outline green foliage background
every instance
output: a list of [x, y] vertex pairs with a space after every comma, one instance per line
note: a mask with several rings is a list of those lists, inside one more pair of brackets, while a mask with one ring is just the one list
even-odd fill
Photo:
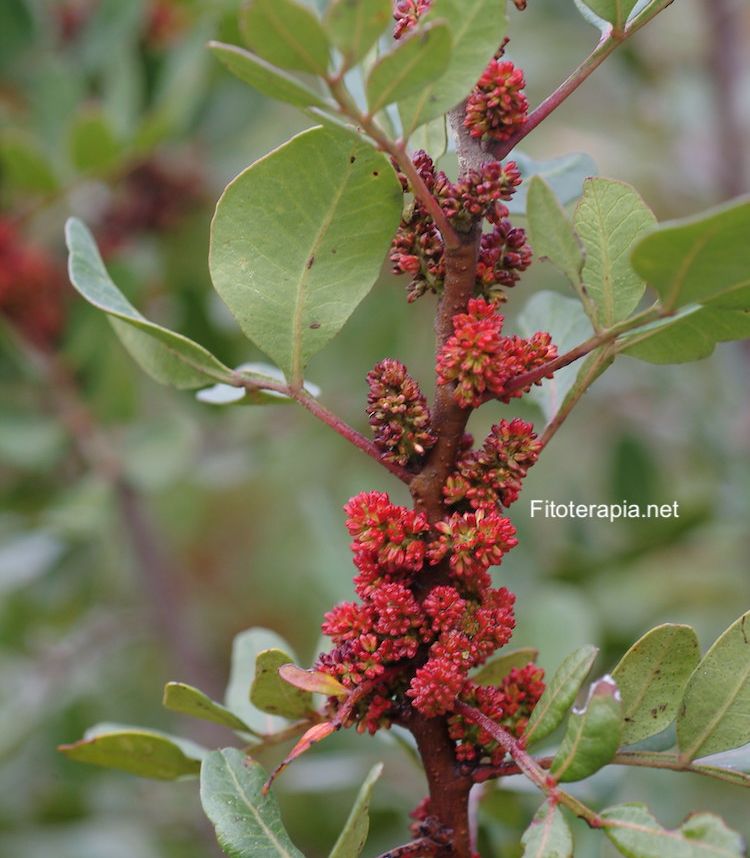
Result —
[[[403, 488], [296, 407], [216, 410], [148, 381], [119, 346], [103, 317], [70, 293], [60, 359], [76, 375], [78, 391], [124, 467], [167, 563], [145, 568], [133, 548], [133, 526], [107, 477], [82, 463], [60, 414], [60, 380], [5, 325], [0, 336], [0, 816], [0, 858], [53, 854], [62, 858], [193, 858], [217, 853], [193, 783], [161, 784], [74, 764], [54, 751], [96, 721], [117, 721], [181, 730], [196, 740], [220, 744], [222, 729], [181, 722], [159, 707], [164, 681], [181, 679], [221, 697], [233, 635], [257, 624], [283, 633], [307, 665], [317, 652], [321, 613], [351, 592], [351, 569], [341, 506], [356, 491], [381, 488], [406, 501]], [[581, 643], [600, 645], [599, 672], [612, 666], [637, 636], [660, 622], [690, 623], [706, 647], [750, 602], [750, 350], [733, 343], [702, 363], [657, 368], [624, 358], [594, 387], [532, 473], [512, 516], [522, 541], [495, 576], [519, 594], [516, 646], [536, 645], [548, 670]], [[0, 217], [26, 214], [25, 231], [63, 265], [62, 224], [69, 213], [92, 218], [118, 187], [127, 166], [153, 154], [201, 173], [205, 192], [168, 231], [135, 236], [109, 263], [118, 282], [146, 315], [204, 343], [229, 366], [259, 359], [210, 288], [207, 263], [209, 218], [223, 186], [249, 163], [305, 126], [297, 112], [263, 98], [229, 77], [204, 47], [210, 37], [235, 40], [234, 0], [173, 2], [179, 27], [163, 45], [144, 38], [154, 3], [103, 0], [73, 42], [61, 44], [55, 25], [62, 1], [5, 0], [0, 8]], [[722, 151], [715, 133], [717, 103], [706, 2], [680, 0], [611, 60], [528, 141], [524, 151], [541, 159], [579, 151], [591, 153], [602, 174], [633, 182], [660, 219], [691, 214], [724, 199]], [[374, 791], [369, 856], [399, 842], [406, 814], [423, 794], [422, 778], [402, 751], [385, 740], [340, 734], [291, 766], [276, 789], [291, 837], [310, 858], [328, 854], [364, 776], [378, 759], [387, 764]], [[432, 389], [431, 298], [407, 307], [402, 284], [386, 273], [330, 347], [312, 360], [308, 376], [323, 388], [323, 399], [358, 428], [364, 428], [365, 373], [382, 356], [395, 356]], [[524, 67], [532, 104], [543, 98], [588, 51], [595, 36], [570, 2], [531, 0], [529, 11], [512, 19], [511, 57]], [[676, 826], [690, 807], [720, 812], [733, 828], [749, 836], [745, 793], [685, 775], [609, 769], [581, 787], [605, 803], [644, 799], [663, 823]], [[607, 523], [530, 520], [529, 499], [680, 503], [679, 520]], [[511, 782], [482, 805], [487, 854], [513, 857], [536, 801]], [[511, 298], [508, 328], [535, 290], [569, 288], [547, 265], [534, 266]], [[577, 826], [577, 855], [589, 858], [612, 850]], [[750, 69], [745, 68], [737, 99], [750, 100]], [[750, 33], [749, 11], [738, 2], [738, 22]], [[541, 424], [541, 414], [526, 404], [517, 413]]]

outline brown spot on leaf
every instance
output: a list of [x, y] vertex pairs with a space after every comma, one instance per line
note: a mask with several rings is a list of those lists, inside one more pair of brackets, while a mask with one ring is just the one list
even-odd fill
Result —
[[308, 260], [306, 266], [308, 270], [311, 269], [315, 261], [315, 256], [311, 255]]
[[310, 329], [315, 330], [319, 329], [321, 327], [321, 323], [319, 322], [311, 322], [309, 326]]

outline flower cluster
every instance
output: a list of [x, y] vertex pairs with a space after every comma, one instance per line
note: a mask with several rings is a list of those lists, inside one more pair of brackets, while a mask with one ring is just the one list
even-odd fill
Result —
[[485, 140], [502, 142], [508, 140], [525, 123], [528, 110], [528, 102], [523, 90], [525, 83], [523, 72], [510, 61], [498, 59], [492, 59], [467, 99], [464, 123], [471, 136]]
[[[457, 695], [466, 684], [470, 669], [479, 665], [509, 641], [514, 627], [514, 595], [504, 588], [492, 588], [488, 571], [516, 544], [515, 530], [507, 519], [482, 511], [454, 515], [431, 528], [424, 515], [392, 503], [386, 493], [370, 492], [354, 496], [345, 507], [355, 563], [359, 571], [354, 584], [360, 601], [341, 603], [326, 615], [322, 630], [333, 639], [334, 650], [320, 656], [317, 668], [334, 676], [348, 688], [367, 688], [346, 723], [357, 723], [358, 729], [373, 732], [403, 715], [411, 706], [429, 718], [451, 712]], [[439, 565], [443, 573], [431, 583], [429, 568]]]
[[[466, 230], [485, 217], [494, 227], [482, 237], [477, 270], [475, 293], [497, 303], [505, 299], [502, 289], [513, 286], [531, 263], [531, 251], [523, 229], [513, 227], [508, 218], [509, 211], [505, 203], [510, 200], [521, 179], [515, 163], [488, 162], [479, 170], [470, 170], [454, 184], [443, 171], [436, 171], [431, 158], [420, 149], [413, 157], [414, 164], [429, 191], [434, 194], [441, 207], [457, 229]], [[394, 272], [410, 274], [411, 279], [408, 288], [410, 302], [429, 291], [437, 294], [442, 291], [445, 277], [444, 247], [442, 238], [433, 220], [419, 201], [415, 201], [404, 217], [392, 245], [390, 256]], [[409, 183], [404, 175], [400, 173], [403, 189], [409, 191]]]
[[185, 218], [186, 213], [199, 204], [203, 198], [203, 179], [195, 169], [179, 164], [168, 165], [151, 159], [138, 164], [123, 179], [109, 207], [105, 210], [97, 231], [97, 240], [104, 256], [108, 256], [118, 251], [135, 236], [142, 233], [164, 232], [174, 228]]
[[385, 359], [377, 364], [368, 374], [367, 379], [369, 387], [367, 412], [374, 435], [375, 444], [383, 454], [383, 460], [404, 466], [422, 457], [437, 441], [431, 429], [431, 416], [424, 396], [415, 380], [410, 376], [402, 363], [392, 359]]
[[[466, 682], [459, 695], [461, 701], [477, 709], [493, 721], [518, 737], [522, 736], [534, 707], [544, 691], [544, 671], [535, 664], [531, 663], [522, 668], [515, 668], [496, 686], [482, 686], [470, 681]], [[496, 765], [502, 762], [505, 752], [490, 735], [480, 727], [457, 713], [449, 717], [449, 734], [456, 743], [456, 755], [459, 760], [475, 763], [487, 758], [491, 764]]]
[[508, 507], [517, 500], [525, 477], [538, 458], [541, 446], [531, 424], [520, 419], [504, 420], [493, 426], [491, 432], [479, 450], [466, 452], [458, 459], [456, 472], [447, 480], [443, 490], [445, 501], [449, 506], [463, 505], [478, 510], [494, 511], [499, 507]]
[[558, 355], [548, 333], [538, 331], [529, 339], [502, 336], [503, 316], [497, 313], [494, 305], [483, 299], [477, 298], [469, 301], [467, 312], [454, 315], [453, 320], [454, 334], [447, 341], [438, 355], [437, 370], [439, 385], [455, 383], [454, 398], [461, 407], [477, 407], [490, 398], [495, 397], [507, 401], [528, 391], [532, 385], [526, 385], [516, 390], [506, 390], [512, 380], [526, 373], [542, 367]]
[[30, 245], [9, 221], [0, 218], [0, 313], [27, 339], [40, 348], [49, 349], [55, 344], [62, 330], [65, 313], [64, 300], [66, 281], [61, 271], [52, 259], [43, 251]]
[[432, 0], [396, 0], [394, 7], [393, 16], [396, 23], [393, 34], [395, 39], [399, 39], [406, 33], [415, 27], [421, 17], [431, 6]]

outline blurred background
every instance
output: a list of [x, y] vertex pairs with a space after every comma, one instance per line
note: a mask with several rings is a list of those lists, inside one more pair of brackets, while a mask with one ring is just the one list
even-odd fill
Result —
[[[66, 279], [62, 227], [72, 212], [92, 225], [115, 281], [145, 314], [203, 343], [229, 365], [261, 359], [212, 292], [207, 269], [208, 226], [215, 201], [230, 177], [307, 124], [298, 113], [266, 100], [224, 73], [204, 49], [209, 37], [237, 41], [234, 0], [3, 0], [0, 4], [0, 722], [0, 858], [196, 858], [219, 854], [199, 807], [195, 782], [162, 784], [72, 763], [54, 750], [100, 720], [160, 727], [215, 745], [230, 738], [196, 723], [183, 723], [159, 706], [165, 680], [183, 680], [221, 698], [233, 635], [250, 626], [272, 627], [290, 640], [304, 666], [317, 654], [321, 613], [351, 594], [352, 569], [341, 507], [350, 494], [381, 488], [405, 502], [403, 487], [295, 406], [216, 409], [154, 384], [130, 361], [103, 316], [76, 297]], [[661, 621], [692, 623], [706, 646], [750, 604], [750, 348], [733, 343], [694, 365], [656, 368], [624, 357], [595, 385], [530, 475], [524, 496], [510, 512], [522, 541], [494, 576], [519, 594], [517, 645], [536, 645], [548, 670], [584, 641], [600, 645], [599, 672], [609, 669], [638, 636]], [[622, 50], [523, 145], [535, 159], [587, 151], [602, 174], [634, 183], [660, 219], [689, 215], [747, 190], [750, 161], [750, 5], [744, 0], [679, 0]], [[406, 815], [425, 792], [421, 773], [389, 737], [336, 736], [295, 764], [279, 781], [278, 792], [291, 837], [309, 858], [327, 855], [368, 767], [383, 758], [387, 769], [375, 795], [369, 857], [405, 840]], [[432, 298], [407, 307], [403, 283], [385, 273], [339, 337], [308, 368], [326, 403], [364, 431], [365, 372], [384, 355], [402, 359], [429, 392], [432, 386]], [[512, 15], [510, 57], [525, 69], [531, 104], [545, 97], [591, 49], [597, 36], [569, 0], [530, 0], [528, 12]], [[611, 769], [582, 789], [603, 804], [634, 798], [648, 800], [663, 823], [674, 826], [693, 808], [720, 811], [737, 830], [750, 835], [744, 793], [690, 776]], [[530, 521], [528, 499], [680, 503], [680, 519], [642, 522]], [[511, 858], [538, 800], [511, 781], [486, 795], [481, 808], [483, 854]], [[507, 329], [534, 291], [567, 288], [547, 265], [537, 265], [512, 294]], [[577, 857], [609, 855], [608, 848], [578, 825]], [[531, 404], [515, 405], [505, 414], [543, 422]], [[481, 439], [493, 416], [483, 414], [473, 429]]]

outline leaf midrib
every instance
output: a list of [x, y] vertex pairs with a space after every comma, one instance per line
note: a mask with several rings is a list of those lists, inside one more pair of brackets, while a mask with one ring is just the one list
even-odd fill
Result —
[[244, 790], [242, 785], [224, 754], [221, 757], [231, 780], [244, 804], [248, 809], [256, 820], [259, 826], [264, 832], [269, 840], [279, 849], [279, 853], [286, 858], [294, 858], [294, 856], [285, 849], [275, 834], [266, 824], [257, 810], [250, 801]]
[[326, 214], [304, 259], [302, 272], [297, 284], [293, 317], [292, 336], [292, 352], [291, 356], [292, 384], [301, 383], [303, 375], [302, 356], [302, 332], [305, 298], [305, 287], [313, 267], [310, 262], [315, 256], [331, 224], [351, 178], [354, 168], [350, 158], [343, 179], [340, 183], [332, 199]]

